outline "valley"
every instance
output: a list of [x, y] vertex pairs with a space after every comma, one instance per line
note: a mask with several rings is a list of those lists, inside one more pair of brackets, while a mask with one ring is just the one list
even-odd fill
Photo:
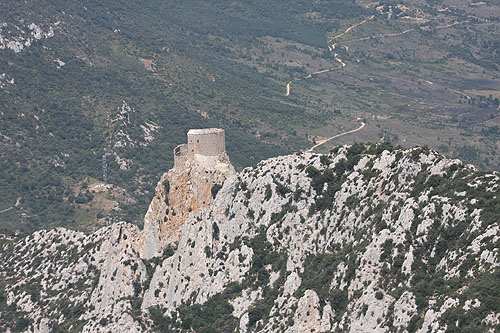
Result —
[[313, 1], [143, 0], [71, 1], [51, 0], [0, 1], [0, 269], [0, 332], [288, 332], [496, 332], [500, 330], [500, 154], [500, 3], [496, 0], [327, 0]]
[[[360, 0], [355, 2], [331, 1], [312, 4], [297, 0], [289, 4], [256, 2], [251, 4], [223, 2], [212, 4], [191, 0], [181, 3], [149, 0], [140, 6], [130, 1], [104, 4], [93, 1], [87, 4], [7, 1], [1, 4], [0, 95], [1, 194], [4, 199], [0, 209], [8, 209], [22, 196], [21, 204], [0, 214], [1, 228], [26, 232], [50, 226], [62, 225], [88, 231], [95, 227], [85, 224], [83, 216], [90, 215], [129, 221], [141, 225], [142, 216], [161, 171], [172, 165], [170, 153], [188, 129], [218, 126], [226, 129], [229, 140], [228, 153], [238, 170], [269, 157], [311, 148], [309, 136], [329, 138], [357, 127], [357, 118], [365, 119], [366, 127], [354, 135], [340, 136], [316, 148], [325, 153], [335, 145], [358, 142], [386, 142], [407, 147], [428, 146], [447, 155], [473, 163], [483, 170], [498, 169], [499, 127], [498, 4], [490, 1], [478, 4], [469, 1], [445, 0], [434, 3], [422, 0], [377, 2]], [[102, 157], [105, 153], [107, 157], [109, 182], [127, 192], [117, 201], [121, 210], [89, 209], [100, 205], [91, 201], [82, 205], [74, 202], [72, 198], [89, 191], [81, 184], [102, 179]], [[121, 110], [128, 114], [127, 121], [117, 120]]]

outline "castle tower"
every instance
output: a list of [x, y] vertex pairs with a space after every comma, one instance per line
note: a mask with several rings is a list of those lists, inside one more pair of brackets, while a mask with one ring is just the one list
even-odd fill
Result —
[[144, 222], [144, 241], [141, 256], [145, 258], [150, 258], [159, 254], [169, 244], [175, 244], [179, 239], [182, 226], [189, 216], [206, 207], [214, 201], [214, 194], [213, 189], [215, 185], [221, 186], [226, 179], [234, 175], [235, 171], [225, 151], [225, 137], [224, 130], [215, 128], [207, 129], [191, 129], [187, 134], [187, 144], [181, 144], [174, 149], [174, 167], [162, 176], [155, 190], [155, 195], [146, 214]]
[[187, 134], [188, 138], [188, 154], [192, 156], [198, 154], [208, 156], [218, 156], [225, 151], [225, 135], [224, 130], [216, 128], [211, 128], [207, 129], [193, 129], [189, 130]]
[[174, 149], [174, 167], [180, 167], [189, 159], [193, 159], [195, 155], [210, 156], [219, 156], [225, 153], [225, 133], [223, 129], [215, 128], [210, 128], [206, 129], [192, 129], [187, 132], [188, 143], [179, 145]]

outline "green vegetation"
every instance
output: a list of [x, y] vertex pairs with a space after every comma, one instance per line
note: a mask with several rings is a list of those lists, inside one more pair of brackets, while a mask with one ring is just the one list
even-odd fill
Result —
[[342, 250], [334, 253], [326, 253], [315, 255], [311, 255], [307, 257], [304, 263], [304, 272], [301, 277], [303, 282], [295, 294], [296, 297], [302, 297], [307, 289], [314, 290], [317, 294], [323, 307], [327, 300], [336, 313], [336, 319], [341, 318], [345, 310], [348, 303], [348, 296], [347, 289], [330, 289], [333, 277], [337, 269], [337, 266], [342, 262], [347, 263], [347, 254], [346, 250]]
[[233, 307], [228, 302], [228, 298], [235, 293], [231, 288], [227, 288], [225, 292], [220, 294], [215, 295], [208, 301], [202, 305], [196, 304], [190, 306], [186, 305], [181, 305], [178, 310], [182, 324], [177, 324], [175, 313], [173, 318], [163, 316], [162, 310], [156, 306], [149, 309], [150, 314], [156, 329], [160, 332], [169, 332], [173, 327], [180, 328], [187, 330], [191, 329], [197, 332], [232, 332], [238, 325], [238, 319], [232, 316]]
[[0, 281], [0, 312], [2, 315], [0, 318], [0, 328], [10, 328], [14, 332], [23, 332], [33, 323], [29, 319], [27, 313], [22, 313], [16, 309], [16, 304], [7, 305], [7, 296], [5, 292], [6, 281]]
[[215, 199], [217, 194], [222, 187], [222, 185], [220, 184], [214, 184], [211, 189], [211, 193], [214, 200]]
[[[284, 282], [287, 256], [283, 254], [273, 251], [271, 245], [266, 239], [265, 229], [252, 239], [238, 239], [227, 250], [231, 251], [235, 248], [241, 246], [242, 242], [251, 247], [254, 252], [250, 271], [242, 283], [232, 283], [227, 286], [222, 293], [216, 294], [203, 304], [193, 304], [196, 294], [192, 295], [191, 300], [177, 308], [180, 315], [178, 318], [175, 313], [171, 316], [164, 316], [163, 311], [160, 307], [153, 307], [149, 310], [155, 329], [161, 332], [167, 332], [173, 329], [192, 330], [199, 332], [232, 332], [239, 326], [239, 318], [232, 317], [233, 307], [229, 301], [241, 295], [242, 290], [250, 287], [255, 288], [262, 286], [262, 299], [257, 301], [249, 308], [249, 327], [255, 327], [256, 322], [262, 319], [267, 320], [274, 300], [278, 297], [278, 293]], [[272, 286], [268, 286], [270, 274], [267, 268], [268, 264], [272, 267], [272, 271], [279, 272], [280, 276]]]
[[[386, 2], [381, 11], [357, 3], [337, 0], [318, 2], [295, 0], [290, 2], [170, 1], [148, 0], [144, 2], [123, 1], [75, 3], [42, 1], [36, 4], [7, 0], [0, 3], [0, 21], [8, 24], [1, 32], [6, 39], [17, 37], [14, 25], [29, 32], [25, 22], [34, 22], [45, 32], [54, 29], [54, 36], [37, 41], [18, 54], [6, 49], [0, 50], [0, 69], [16, 83], [10, 84], [0, 80], [1, 133], [0, 138], [0, 211], [14, 207], [0, 214], [0, 227], [28, 232], [40, 228], [58, 226], [89, 230], [99, 214], [99, 219], [112, 217], [140, 224], [160, 174], [172, 166], [172, 148], [184, 141], [188, 128], [218, 126], [226, 129], [227, 151], [237, 169], [254, 164], [265, 158], [310, 147], [307, 134], [327, 137], [355, 126], [357, 118], [365, 119], [368, 130], [340, 138], [333, 144], [368, 140], [410, 145], [429, 145], [484, 168], [498, 168], [500, 157], [495, 152], [498, 139], [498, 65], [497, 19], [479, 19], [471, 6], [455, 11], [436, 11], [433, 4], [408, 3], [409, 12]], [[127, 194], [112, 199], [120, 204], [120, 211], [98, 206], [99, 196], [80, 186], [88, 180], [97, 183], [102, 179], [102, 157], [106, 152], [109, 181]], [[295, 82], [290, 96], [284, 97], [286, 82], [339, 65], [328, 50], [326, 41], [372, 16], [371, 19], [335, 39], [337, 55], [346, 63], [346, 68]], [[399, 18], [419, 11], [428, 23], [413, 23]], [[451, 22], [459, 23], [445, 29], [438, 27]], [[152, 139], [146, 139], [144, 128], [149, 128]], [[412, 29], [411, 33], [395, 36], [406, 29]], [[395, 34], [382, 40], [375, 36]], [[389, 18], [389, 4], [394, 14]]]
[[[326, 209], [332, 209], [336, 193], [340, 190], [341, 185], [345, 180], [345, 173], [353, 170], [354, 166], [358, 163], [361, 158], [361, 154], [370, 151], [371, 147], [376, 147], [357, 144], [350, 146], [347, 151], [346, 158], [337, 162], [333, 168], [326, 168], [322, 171], [319, 170], [311, 165], [305, 169], [306, 173], [311, 179], [311, 187], [316, 191], [315, 207], [316, 211], [322, 211]], [[324, 165], [328, 165], [324, 159]], [[352, 199], [357, 200], [354, 196]]]
[[277, 181], [276, 190], [276, 191], [279, 195], [284, 197], [286, 194], [291, 192], [291, 190], [282, 184], [278, 182]]
[[265, 195], [264, 200], [267, 201], [271, 199], [273, 193], [270, 184], [266, 184], [265, 193]]

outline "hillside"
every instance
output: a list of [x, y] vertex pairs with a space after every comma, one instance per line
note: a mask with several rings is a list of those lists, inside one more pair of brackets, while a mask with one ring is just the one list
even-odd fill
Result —
[[[223, 127], [227, 129], [229, 155], [238, 170], [253, 165], [266, 158], [309, 148], [317, 141], [357, 127], [357, 117], [366, 119], [367, 127], [353, 135], [347, 135], [324, 147], [324, 152], [337, 144], [360, 142], [390, 142], [408, 147], [425, 145], [488, 170], [498, 169], [499, 127], [499, 26], [500, 8], [497, 1], [448, 0], [354, 1], [198, 1], [88, 1], [84, 4], [72, 1], [22, 1], [8, 0], [0, 2], [0, 198], [0, 228], [28, 232], [46, 227], [64, 226], [88, 232], [117, 219], [139, 224], [161, 173], [172, 165], [171, 150], [183, 137], [188, 128]], [[102, 157], [105, 153], [109, 182], [114, 186], [111, 195], [95, 189], [102, 181]]]
[[[8, 236], [1, 239], [1, 259], [0, 330], [48, 332], [157, 332], [223, 332], [236, 331], [275, 332], [381, 331], [436, 332], [494, 332], [500, 330], [499, 259], [499, 174], [481, 172], [472, 166], [423, 148], [404, 149], [385, 144], [371, 145], [338, 146], [329, 154], [301, 153], [264, 160], [255, 166], [232, 175], [225, 159], [216, 161], [215, 168], [193, 163], [188, 169], [174, 168], [162, 176], [144, 223], [144, 231], [124, 221], [88, 234], [61, 228], [38, 231], [27, 237]], [[224, 180], [223, 186], [207, 194], [205, 182]], [[195, 194], [194, 201], [178, 202], [183, 193]], [[193, 206], [196, 198], [207, 200], [205, 208]], [[188, 214], [182, 222], [177, 219], [183, 208]]]

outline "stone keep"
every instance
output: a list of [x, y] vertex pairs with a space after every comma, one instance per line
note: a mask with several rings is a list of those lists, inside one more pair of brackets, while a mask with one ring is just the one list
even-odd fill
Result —
[[192, 159], [195, 155], [212, 156], [219, 156], [225, 152], [225, 135], [224, 130], [217, 128], [211, 128], [207, 129], [192, 129], [187, 133], [188, 143], [179, 145], [174, 150], [174, 165], [175, 167], [183, 165], [187, 159]]
[[215, 128], [207, 129], [191, 129], [187, 134], [187, 144], [181, 144], [174, 149], [174, 167], [162, 176], [156, 188], [154, 197], [146, 214], [144, 222], [144, 233], [142, 257], [149, 258], [159, 254], [167, 245], [175, 244], [180, 238], [181, 227], [191, 214], [208, 207], [213, 201], [212, 187], [216, 184], [222, 185], [226, 179], [234, 175], [235, 171], [225, 151], [225, 139], [224, 130]]

